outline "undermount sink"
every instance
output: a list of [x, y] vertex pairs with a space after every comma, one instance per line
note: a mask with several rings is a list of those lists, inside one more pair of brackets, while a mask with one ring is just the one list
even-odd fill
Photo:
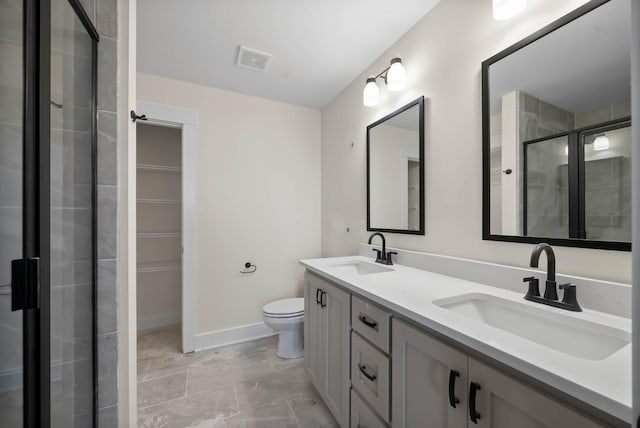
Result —
[[572, 356], [588, 360], [604, 360], [629, 344], [631, 340], [629, 332], [589, 321], [567, 316], [550, 309], [533, 307], [528, 304], [516, 302], [487, 294], [479, 293], [471, 293], [434, 301], [435, 305], [480, 322]]
[[341, 263], [333, 264], [330, 266], [341, 271], [364, 275], [376, 273], [387, 272], [391, 271], [394, 269], [377, 264], [359, 261], [350, 261]]

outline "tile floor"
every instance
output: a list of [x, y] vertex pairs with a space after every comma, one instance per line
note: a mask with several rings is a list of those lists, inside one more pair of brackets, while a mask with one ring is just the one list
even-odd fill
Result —
[[275, 355], [277, 340], [276, 336], [210, 350], [187, 354], [180, 353], [180, 326], [175, 326], [138, 332], [138, 426], [146, 428], [156, 427], [195, 428], [290, 428], [339, 427], [313, 387], [303, 368], [303, 359], [287, 360], [281, 359]]

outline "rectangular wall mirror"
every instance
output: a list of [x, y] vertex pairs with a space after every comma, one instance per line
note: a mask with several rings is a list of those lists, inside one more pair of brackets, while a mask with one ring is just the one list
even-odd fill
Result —
[[409, 234], [424, 234], [424, 97], [421, 97], [373, 123], [367, 127], [367, 230]]
[[483, 239], [535, 243], [544, 241], [556, 245], [622, 250], [631, 250], [631, 205], [630, 10], [630, 0], [598, 0], [590, 2], [538, 32], [482, 63], [483, 98]]

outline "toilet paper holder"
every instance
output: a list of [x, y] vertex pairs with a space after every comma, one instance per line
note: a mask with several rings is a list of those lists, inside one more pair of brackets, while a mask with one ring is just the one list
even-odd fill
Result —
[[257, 266], [253, 264], [250, 262], [246, 262], [244, 265], [244, 270], [240, 271], [241, 274], [248, 274], [253, 273], [257, 271]]

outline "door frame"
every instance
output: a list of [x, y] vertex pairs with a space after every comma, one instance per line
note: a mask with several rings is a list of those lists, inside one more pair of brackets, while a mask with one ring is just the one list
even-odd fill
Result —
[[[197, 202], [196, 198], [197, 136], [198, 115], [196, 111], [173, 106], [138, 100], [137, 105], [138, 113], [146, 115], [146, 124], [181, 129], [181, 145], [182, 157], [181, 161], [182, 181], [181, 185], [182, 193], [182, 276], [182, 349], [183, 353], [195, 352], [195, 255], [197, 230], [196, 223], [196, 212]], [[129, 179], [129, 190], [130, 194], [136, 195], [137, 178]], [[130, 238], [135, 239], [137, 232], [137, 225], [130, 229]], [[136, 319], [132, 321], [137, 330], [137, 312]], [[137, 290], [137, 280], [131, 286]], [[131, 161], [135, 165], [137, 161], [134, 157]]]

